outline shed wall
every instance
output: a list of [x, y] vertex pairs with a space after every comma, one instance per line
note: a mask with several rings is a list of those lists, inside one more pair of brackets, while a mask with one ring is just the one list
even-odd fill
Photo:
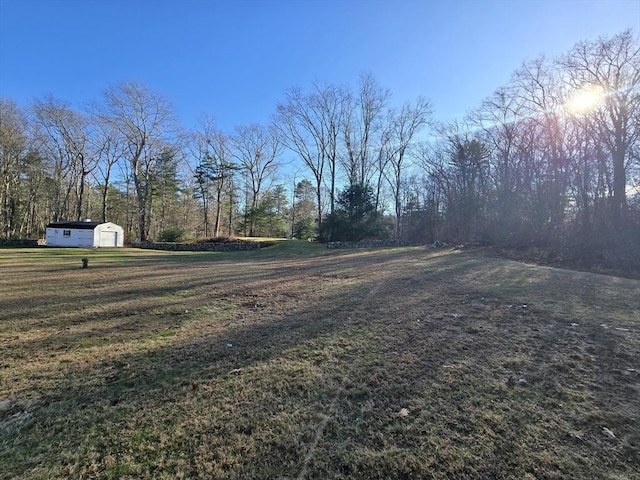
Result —
[[[46, 230], [46, 242], [47, 246], [74, 247], [93, 247], [94, 237], [94, 230], [66, 228], [56, 228], [48, 227]], [[67, 236], [64, 232], [68, 232]]]
[[51, 226], [46, 228], [46, 245], [57, 247], [81, 247], [85, 248], [102, 247], [124, 247], [124, 232], [123, 228], [110, 222], [106, 222], [98, 225], [93, 228], [73, 228], [73, 226]]

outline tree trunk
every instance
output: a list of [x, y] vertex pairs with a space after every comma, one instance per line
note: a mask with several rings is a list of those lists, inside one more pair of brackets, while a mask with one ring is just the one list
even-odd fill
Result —
[[614, 152], [613, 157], [613, 209], [612, 216], [614, 227], [619, 229], [624, 226], [626, 210], [626, 175], [624, 163], [624, 149], [621, 148]]

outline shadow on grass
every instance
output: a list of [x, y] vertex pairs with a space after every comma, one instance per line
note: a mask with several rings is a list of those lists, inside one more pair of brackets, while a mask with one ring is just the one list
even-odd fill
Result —
[[[511, 262], [479, 259], [468, 254], [433, 257], [415, 250], [351, 253], [298, 261], [267, 261], [248, 273], [225, 272], [223, 279], [200, 273], [190, 280], [179, 271], [163, 281], [157, 269], [155, 286], [120, 289], [96, 295], [91, 301], [108, 305], [97, 321], [123, 316], [118, 299], [127, 294], [143, 301], [137, 309], [193, 310], [179, 322], [199, 321], [184, 335], [165, 333], [170, 315], [150, 332], [141, 324], [120, 342], [156, 335], [133, 352], [114, 352], [113, 358], [90, 362], [86, 369], [72, 368], [60, 381], [42, 389], [32, 409], [35, 420], [16, 435], [1, 439], [10, 473], [21, 476], [37, 466], [62, 474], [113, 477], [118, 473], [151, 477], [184, 473], [206, 477], [208, 463], [214, 474], [232, 478], [294, 478], [303, 470], [308, 478], [496, 477], [533, 475], [542, 478], [589, 473], [588, 459], [595, 464], [594, 478], [624, 457], [628, 461], [615, 471], [630, 473], [639, 461], [632, 453], [639, 440], [631, 428], [639, 413], [629, 400], [625, 418], [611, 404], [629, 398], [629, 385], [612, 376], [606, 384], [608, 396], [597, 390], [611, 368], [618, 368], [639, 350], [637, 340], [616, 343], [597, 329], [598, 318], [575, 317], [591, 334], [570, 337], [567, 322], [543, 300], [582, 281], [589, 287], [566, 297], [573, 305], [603, 298], [594, 279], [531, 270]], [[601, 408], [598, 421], [616, 421], [623, 443], [619, 448], [603, 445], [582, 422], [593, 408]], [[207, 326], [197, 308], [211, 308], [223, 300], [230, 305]], [[56, 341], [56, 336], [17, 344], [21, 350], [41, 350]], [[506, 378], [524, 374], [531, 383], [526, 387], [508, 388]], [[59, 342], [81, 345], [86, 333], [60, 335]], [[135, 284], [147, 274], [127, 274], [118, 280]], [[606, 369], [593, 366], [588, 356], [607, 361]], [[74, 304], [77, 294], [58, 297], [62, 304]], [[187, 297], [161, 301], [177, 292], [187, 292]], [[560, 368], [572, 354], [576, 367]], [[81, 322], [81, 316], [75, 314], [61, 321]], [[46, 318], [45, 310], [33, 309], [31, 314]], [[250, 258], [236, 268], [253, 268]], [[180, 467], [180, 456], [188, 456], [187, 466]], [[639, 286], [623, 283], [630, 293]], [[582, 444], [569, 434], [581, 434]], [[102, 337], [116, 326], [98, 332]], [[311, 294], [310, 281], [319, 289]], [[610, 288], [622, 288], [614, 279]], [[152, 470], [163, 463], [165, 471]]]

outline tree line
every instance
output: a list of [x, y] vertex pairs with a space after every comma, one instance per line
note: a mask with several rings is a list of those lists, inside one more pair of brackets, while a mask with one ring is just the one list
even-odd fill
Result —
[[507, 82], [461, 120], [445, 123], [435, 121], [430, 101], [421, 97], [402, 105], [393, 105], [391, 91], [381, 86], [372, 75], [363, 75], [355, 87], [317, 83], [307, 89], [291, 88], [276, 107], [270, 123], [238, 126], [230, 132], [220, 130], [211, 116], [201, 120], [196, 128], [183, 129], [168, 99], [139, 82], [126, 82], [107, 88], [100, 98], [78, 109], [63, 100], [48, 95], [21, 109], [10, 99], [0, 99], [0, 211], [3, 237], [39, 238], [50, 221], [91, 218], [123, 224], [129, 240], [194, 238], [226, 235], [318, 237], [324, 239], [392, 238], [425, 244], [437, 240], [517, 245], [581, 244], [607, 242], [612, 238], [640, 240], [640, 42], [631, 30], [610, 37], [581, 42], [556, 59], [539, 58], [524, 62]]

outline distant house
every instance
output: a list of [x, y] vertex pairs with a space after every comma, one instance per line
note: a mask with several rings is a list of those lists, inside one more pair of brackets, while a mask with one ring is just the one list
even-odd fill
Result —
[[72, 221], [52, 222], [46, 226], [46, 245], [60, 247], [83, 247], [87, 248], [100, 247], [123, 247], [124, 235], [123, 228], [110, 222]]

